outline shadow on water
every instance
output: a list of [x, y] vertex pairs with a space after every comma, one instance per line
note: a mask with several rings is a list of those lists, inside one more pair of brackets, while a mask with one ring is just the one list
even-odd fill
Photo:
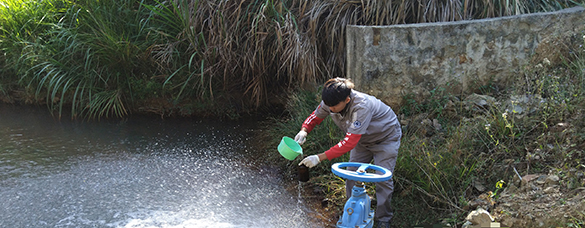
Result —
[[238, 227], [323, 227], [311, 217], [311, 210], [301, 204], [296, 195], [286, 191], [280, 178], [275, 171], [256, 166], [252, 160], [260, 157], [251, 146], [255, 121], [225, 122], [211, 122], [188, 119], [162, 120], [153, 118], [133, 117], [127, 120], [117, 121], [83, 122], [53, 119], [43, 108], [13, 106], [0, 104], [0, 202], [0, 227]]

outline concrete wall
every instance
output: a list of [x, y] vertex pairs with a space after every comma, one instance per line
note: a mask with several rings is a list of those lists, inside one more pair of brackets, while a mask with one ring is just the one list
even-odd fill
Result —
[[441, 87], [459, 93], [473, 92], [480, 86], [488, 83], [505, 84], [510, 78], [522, 76], [522, 71], [527, 65], [542, 62], [544, 58], [554, 61], [559, 60], [560, 52], [568, 47], [569, 43], [583, 44], [582, 36], [585, 29], [585, 9], [577, 7], [556, 12], [531, 14], [498, 18], [455, 22], [415, 24], [388, 26], [347, 26], [347, 47], [346, 77], [352, 78], [356, 85], [356, 89], [375, 96], [396, 109], [402, 104], [404, 95], [414, 93], [417, 98], [424, 99], [433, 88]]

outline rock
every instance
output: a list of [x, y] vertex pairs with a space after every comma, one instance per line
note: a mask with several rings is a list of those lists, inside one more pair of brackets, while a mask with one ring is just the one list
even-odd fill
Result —
[[551, 186], [552, 187], [548, 187], [543, 191], [548, 194], [555, 193], [557, 189], [555, 188], [557, 187]]
[[546, 180], [548, 176], [546, 175], [542, 175], [538, 176], [538, 177], [535, 182], [539, 185], [543, 185], [545, 184], [545, 180]]
[[462, 228], [471, 228], [473, 224], [471, 222], [467, 221], [462, 225]]
[[433, 125], [433, 121], [432, 121], [429, 119], [423, 119], [421, 122], [421, 127], [419, 130], [420, 134], [426, 137], [430, 137], [434, 135], [436, 130], [434, 126]]
[[557, 124], [551, 127], [550, 130], [552, 132], [561, 132], [565, 130], [570, 127], [570, 124], [566, 123], [557, 123]]
[[483, 209], [478, 209], [476, 210], [471, 212], [466, 218], [466, 220], [472, 223], [473, 225], [488, 226], [493, 222], [493, 219], [489, 212]]
[[521, 184], [522, 187], [526, 186], [527, 184], [533, 180], [535, 180], [540, 175], [531, 174], [529, 175], [524, 175], [526, 176], [522, 177]]
[[472, 185], [480, 192], [485, 192], [486, 190], [486, 188], [481, 182], [477, 181], [473, 181]]
[[488, 205], [488, 202], [485, 201], [480, 199], [476, 199], [472, 201], [469, 201], [467, 204], [464, 208], [466, 210], [474, 210], [478, 208], [480, 206], [484, 205]]
[[476, 94], [474, 93], [466, 98], [464, 101], [465, 106], [466, 104], [466, 109], [471, 110], [477, 110], [479, 107], [479, 110], [484, 110], [488, 109], [491, 105], [495, 104], [496, 100], [496, 99], [490, 96], [486, 95], [482, 95]]
[[435, 130], [440, 131], [442, 128], [441, 124], [439, 123], [437, 119], [433, 119], [433, 120], [432, 124], [435, 129]]
[[409, 132], [414, 133], [420, 136], [426, 137], [430, 137], [434, 135], [439, 130], [441, 130], [441, 126], [438, 122], [438, 120], [428, 118], [428, 114], [424, 113], [419, 114], [413, 117], [409, 120], [403, 120], [402, 126], [406, 128], [406, 130], [403, 129], [403, 133], [408, 131]]
[[507, 107], [511, 113], [517, 114], [519, 115], [523, 114], [529, 105], [530, 103], [530, 98], [526, 95], [515, 95], [510, 97], [510, 100], [505, 103], [507, 103]]
[[324, 209], [325, 208], [329, 207], [329, 205], [331, 201], [332, 200], [330, 200], [327, 198], [326, 198], [321, 201], [321, 205]]
[[449, 100], [448, 100], [444, 107], [443, 111], [445, 112], [448, 117], [456, 117], [458, 116], [457, 107], [455, 103], [453, 101]]
[[512, 184], [515, 185], [517, 186], [515, 187], [520, 187], [522, 183], [521, 182], [521, 177], [519, 175], [518, 173], [518, 175], [514, 175], [513, 177]]
[[[571, 224], [573, 216], [583, 216], [582, 212], [585, 211], [585, 192], [581, 192], [577, 190], [569, 191], [562, 185], [555, 171], [551, 171], [548, 175], [538, 174], [524, 176], [522, 188], [512, 194], [503, 194], [506, 193], [511, 193], [514, 185], [510, 184], [502, 194], [498, 197], [496, 206], [490, 210], [494, 220], [500, 223], [501, 227], [556, 227], [560, 224]], [[538, 184], [544, 181], [544, 185]]]
[[409, 124], [410, 120], [405, 117], [405, 114], [400, 114], [399, 119], [401, 125], [404, 126]]
[[466, 210], [474, 210], [480, 208], [485, 210], [489, 210], [496, 204], [495, 200], [491, 197], [492, 193], [490, 190], [489, 192], [481, 194], [476, 198], [467, 202], [467, 205], [463, 207]]
[[560, 178], [556, 175], [552, 175], [548, 176], [545, 180], [545, 184], [544, 182], [545, 187], [547, 187], [557, 185], [559, 184]]

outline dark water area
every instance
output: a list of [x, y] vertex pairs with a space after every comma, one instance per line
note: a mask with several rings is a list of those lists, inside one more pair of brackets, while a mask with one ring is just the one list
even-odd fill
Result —
[[254, 147], [253, 136], [259, 124], [255, 120], [229, 121], [215, 121], [191, 119], [179, 119], [163, 120], [159, 118], [133, 117], [123, 120], [81, 121], [57, 120], [50, 115], [45, 107], [15, 106], [0, 103], [0, 227], [241, 227], [324, 227], [314, 219], [314, 212], [302, 203], [297, 194], [286, 190], [284, 182], [275, 169], [263, 167], [257, 159], [263, 157]]

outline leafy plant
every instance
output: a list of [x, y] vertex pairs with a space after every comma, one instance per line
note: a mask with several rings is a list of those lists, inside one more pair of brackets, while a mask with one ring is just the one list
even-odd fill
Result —
[[[255, 110], [268, 104], [271, 98], [290, 88], [318, 83], [328, 78], [345, 74], [345, 27], [350, 24], [361, 25], [386, 25], [461, 20], [512, 15], [564, 8], [579, 4], [569, 0], [547, 1], [453, 1], [443, 4], [433, 1], [341, 1], [259, 0], [249, 1], [171, 0], [76, 1], [58, 0], [37, 1], [25, 0], [6, 0], [0, 8], [0, 50], [3, 54], [0, 60], [3, 84], [12, 90], [34, 91], [37, 97], [29, 102], [45, 101], [52, 110], [63, 112], [65, 106], [72, 106], [73, 117], [85, 112], [95, 93], [118, 91], [119, 97], [111, 102], [119, 102], [129, 111], [136, 109], [135, 105], [148, 103], [135, 98], [173, 100], [168, 103], [197, 106], [193, 103], [212, 101], [236, 103], [240, 112]], [[157, 83], [161, 85], [155, 95], [148, 96], [136, 82], [146, 85]], [[435, 104], [428, 104], [427, 108], [440, 108]], [[21, 81], [20, 88], [14, 86], [14, 81]], [[41, 81], [53, 84], [38, 85]]]
[[128, 79], [134, 77], [141, 77], [149, 69], [146, 63], [141, 59], [145, 52], [140, 46], [145, 35], [144, 30], [136, 29], [132, 22], [144, 12], [144, 8], [133, 9], [133, 1], [80, 1], [73, 4], [62, 6], [60, 20], [50, 24], [51, 29], [43, 33], [43, 39], [36, 39], [26, 42], [16, 66], [20, 69], [26, 69], [20, 76], [20, 81], [28, 87], [34, 87], [37, 98], [45, 93], [46, 102], [51, 110], [57, 110], [60, 117], [65, 106], [70, 104], [72, 116], [85, 115], [90, 117], [111, 116], [121, 117], [128, 113], [126, 102], [132, 99], [132, 89], [129, 85]]
[[403, 97], [407, 104], [400, 106], [400, 112], [408, 116], [413, 116], [421, 113], [425, 113], [434, 118], [442, 119], [443, 110], [450, 99], [454, 95], [447, 94], [444, 87], [433, 88], [429, 93], [429, 96], [424, 98], [417, 97], [413, 94], [407, 94]]

